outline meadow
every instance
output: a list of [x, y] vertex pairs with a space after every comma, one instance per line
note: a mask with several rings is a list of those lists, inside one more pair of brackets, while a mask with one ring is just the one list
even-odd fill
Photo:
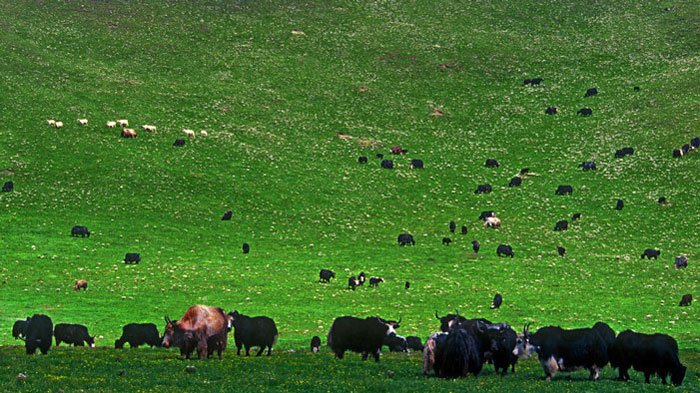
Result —
[[[0, 194], [0, 250], [0, 390], [174, 390], [204, 385], [209, 390], [228, 390], [232, 384], [247, 390], [417, 390], [659, 391], [660, 382], [645, 387], [639, 374], [626, 384], [612, 381], [614, 372], [606, 368], [603, 381], [590, 384], [580, 372], [545, 383], [536, 361], [521, 361], [516, 375], [497, 379], [487, 366], [482, 377], [447, 382], [421, 376], [419, 355], [388, 355], [378, 364], [362, 363], [357, 355], [335, 362], [326, 349], [317, 357], [305, 351], [313, 334], [324, 338], [334, 318], [343, 315], [404, 318], [399, 334], [425, 337], [439, 327], [434, 315], [451, 312], [524, 326], [584, 327], [602, 319], [617, 331], [663, 332], [677, 338], [688, 373], [681, 390], [700, 391], [700, 319], [696, 305], [677, 307], [682, 294], [698, 294], [699, 225], [698, 151], [677, 160], [670, 152], [700, 134], [700, 6], [692, 2], [452, 1], [291, 1], [145, 1], [139, 2], [3, 1], [0, 10], [0, 182], [14, 181], [15, 191]], [[191, 304], [206, 304], [275, 319], [281, 335], [270, 359], [238, 359], [230, 348], [222, 361], [192, 361], [198, 372], [187, 374], [175, 350], [109, 350], [127, 322], [155, 322], [162, 331], [164, 315], [177, 319]], [[55, 322], [84, 323], [98, 338], [96, 351], [53, 348], [47, 356], [27, 357], [10, 334], [13, 322], [36, 313], [47, 313]], [[159, 131], [124, 140], [105, 121], [128, 118], [132, 126], [155, 124]], [[347, 278], [362, 271], [385, 279], [378, 289], [346, 290]], [[375, 155], [399, 144], [409, 152], [395, 157], [395, 170], [382, 170]], [[482, 210], [495, 210], [504, 223], [499, 230], [484, 229], [477, 217]], [[180, 148], [171, 146], [183, 128], [209, 131]], [[580, 211], [582, 218], [567, 231], [553, 232], [554, 223]], [[329, 284], [318, 284], [318, 271], [332, 268], [339, 278]], [[531, 168], [520, 188], [506, 186], [522, 167]], [[398, 233], [413, 233], [416, 246], [398, 247]], [[515, 258], [497, 258], [498, 244], [513, 245]], [[122, 261], [126, 252], [141, 252], [142, 263], [127, 266]], [[74, 224], [90, 228], [91, 238], [70, 237]], [[612, 154], [624, 145], [634, 147], [635, 155], [616, 160]], [[450, 219], [469, 228], [468, 235], [448, 233]], [[647, 247], [662, 250], [658, 260], [639, 259]], [[688, 269], [673, 269], [674, 255], [689, 257]], [[491, 194], [475, 195], [476, 185], [487, 182], [495, 186]], [[574, 186], [572, 196], [553, 195], [560, 183]], [[495, 292], [504, 295], [501, 309], [488, 309]], [[523, 86], [523, 78], [544, 77], [541, 86]], [[73, 292], [77, 278], [89, 281], [88, 291]], [[598, 170], [584, 173], [578, 164], [595, 160]], [[425, 161], [424, 170], [408, 169], [413, 157]], [[46, 124], [52, 117], [66, 124], [60, 131]], [[500, 168], [485, 168], [486, 158], [499, 159]], [[575, 115], [584, 106], [594, 110], [590, 118]], [[596, 86], [600, 94], [584, 99], [585, 89]], [[560, 108], [556, 116], [543, 114], [548, 105]], [[470, 241], [481, 241], [481, 252], [473, 254]], [[613, 210], [618, 197], [626, 202], [623, 211]], [[567, 248], [567, 257], [558, 257], [556, 246]], [[244, 241], [252, 246], [249, 255], [240, 251]], [[369, 156], [368, 165], [357, 164], [358, 156]], [[219, 220], [231, 208], [233, 221]], [[29, 375], [23, 383], [15, 378], [20, 371]], [[78, 118], [89, 118], [89, 126], [78, 126]], [[455, 242], [442, 247], [444, 235]]]

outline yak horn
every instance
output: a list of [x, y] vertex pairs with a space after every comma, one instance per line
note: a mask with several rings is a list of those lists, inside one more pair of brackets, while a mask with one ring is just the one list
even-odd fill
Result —
[[402, 316], [400, 316], [399, 321], [398, 319], [397, 325], [399, 325], [400, 324], [402, 320]]

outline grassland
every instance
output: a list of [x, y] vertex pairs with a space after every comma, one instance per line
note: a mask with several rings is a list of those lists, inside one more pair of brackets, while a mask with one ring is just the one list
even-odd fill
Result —
[[[698, 154], [674, 160], [670, 151], [700, 134], [700, 6], [691, 2], [446, 1], [430, 2], [259, 2], [210, 0], [197, 2], [2, 2], [0, 9], [0, 180], [15, 182], [15, 193], [1, 193], [0, 344], [15, 345], [9, 331], [13, 321], [41, 311], [57, 322], [83, 323], [98, 337], [97, 347], [110, 347], [126, 322], [160, 322], [165, 314], [176, 318], [191, 304], [202, 303], [275, 318], [281, 333], [276, 358], [239, 360], [229, 353], [224, 362], [198, 362], [196, 377], [185, 375], [174, 351], [97, 351], [89, 358], [76, 351], [52, 350], [49, 356], [28, 358], [17, 348], [0, 348], [2, 390], [74, 390], [83, 384], [96, 391], [113, 379], [117, 357], [128, 371], [130, 385], [114, 382], [112, 390], [184, 386], [200, 381], [239, 383], [247, 389], [388, 390], [397, 386], [424, 389], [591, 390], [644, 389], [639, 378], [628, 384], [563, 381], [544, 386], [534, 362], [525, 363], [524, 372], [504, 380], [492, 377], [453, 382], [422, 379], [416, 357], [388, 356], [379, 366], [300, 353], [312, 335], [324, 337], [334, 317], [347, 314], [403, 317], [401, 334], [425, 336], [437, 328], [433, 313], [454, 311], [513, 324], [587, 326], [604, 319], [614, 328], [667, 333], [676, 337], [689, 370], [684, 388], [699, 390], [700, 320], [696, 306], [676, 307], [682, 293], [698, 293]], [[158, 132], [125, 141], [103, 123], [120, 118], [158, 126]], [[346, 278], [361, 271], [386, 278], [380, 289], [345, 290]], [[392, 171], [380, 169], [375, 157], [397, 144], [409, 150]], [[210, 137], [191, 140], [183, 149], [170, 146], [182, 128], [209, 130]], [[498, 212], [504, 227], [496, 231], [483, 229], [476, 216], [489, 208]], [[439, 245], [450, 220], [469, 226], [469, 235], [451, 235], [455, 241], [449, 248]], [[580, 211], [584, 218], [565, 233], [552, 232], [554, 223]], [[509, 189], [505, 185], [523, 166], [532, 169], [521, 188]], [[340, 279], [328, 285], [316, 283], [320, 268], [334, 269]], [[513, 245], [516, 258], [497, 259], [495, 249], [501, 242]], [[416, 247], [397, 247], [396, 236], [406, 231], [416, 236]], [[86, 239], [69, 237], [72, 225], [88, 225], [93, 235]], [[140, 252], [144, 261], [133, 267], [120, 262], [126, 252]], [[635, 156], [614, 160], [613, 151], [626, 145], [636, 148]], [[673, 255], [688, 254], [689, 269], [672, 269]], [[645, 247], [661, 249], [660, 260], [639, 260]], [[503, 294], [504, 306], [495, 312], [487, 308], [495, 291]], [[474, 195], [475, 186], [488, 181], [496, 187], [490, 195]], [[599, 171], [584, 173], [576, 166], [584, 160], [595, 160]], [[574, 185], [572, 197], [554, 196], [558, 184]], [[72, 283], [82, 277], [90, 282], [87, 292], [72, 292]], [[541, 87], [523, 87], [523, 78], [544, 77]], [[50, 117], [66, 122], [60, 132], [45, 125]], [[411, 157], [426, 161], [422, 171], [407, 168]], [[498, 158], [501, 168], [484, 168], [485, 158]], [[589, 119], [574, 115], [583, 106], [594, 109]], [[585, 90], [596, 85], [600, 95], [583, 99]], [[469, 242], [479, 239], [482, 253], [473, 255]], [[232, 222], [218, 220], [228, 208], [235, 212]], [[30, 374], [24, 385], [13, 379], [22, 370]], [[559, 115], [544, 116], [545, 107], [559, 106]], [[625, 210], [612, 210], [617, 198], [625, 199]], [[558, 244], [569, 250], [566, 259], [556, 256]], [[371, 157], [368, 166], [356, 164], [359, 155]], [[661, 194], [669, 199], [668, 207], [654, 203]], [[337, 387], [314, 382], [326, 378], [338, 382]], [[243, 241], [251, 244], [251, 254], [240, 253]], [[90, 118], [90, 126], [79, 127], [76, 118]], [[336, 133], [352, 134], [350, 142], [336, 138]], [[360, 138], [377, 143], [374, 147], [361, 147]], [[445, 116], [429, 116], [438, 107]], [[359, 376], [366, 385], [352, 386]]]

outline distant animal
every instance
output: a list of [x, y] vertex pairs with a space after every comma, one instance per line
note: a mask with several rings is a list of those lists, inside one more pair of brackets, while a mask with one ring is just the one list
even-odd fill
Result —
[[484, 227], [487, 228], [493, 228], [495, 229], [500, 228], [501, 224], [501, 220], [497, 217], [493, 216], [489, 217], [487, 217], [484, 223]]
[[558, 254], [560, 257], [564, 257], [566, 253], [566, 249], [564, 247], [558, 246], [557, 245], [557, 250]]
[[13, 324], [12, 335], [14, 339], [19, 339], [24, 340], [26, 337], [26, 330], [28, 322], [28, 318], [27, 320], [18, 320]]
[[336, 277], [336, 275], [333, 271], [326, 269], [322, 269], [321, 271], [320, 269], [319, 278], [320, 276], [319, 282], [323, 282], [328, 283], [331, 279]]
[[208, 132], [205, 130], [200, 130], [200, 136], [203, 137], [208, 137]]
[[449, 229], [451, 233], [455, 233], [456, 227], [456, 223], [454, 221], [450, 221], [449, 225]]
[[517, 187], [521, 185], [522, 183], [522, 179], [520, 176], [516, 176], [512, 178], [509, 183], [509, 187]]
[[363, 164], [367, 164], [368, 162], [368, 158], [365, 156], [360, 156], [358, 159], [358, 163]]
[[250, 245], [247, 243], [243, 243], [242, 247], [242, 251], [244, 254], [248, 254], [250, 251]]
[[512, 247], [509, 245], [504, 245], [502, 244], [497, 247], [497, 256], [501, 257], [502, 256], [510, 256], [512, 259], [514, 256], [514, 252], [512, 251]]
[[520, 175], [527, 175], [525, 174], [529, 173], [530, 169], [528, 168], [522, 168], [520, 171]]
[[499, 166], [499, 162], [495, 159], [487, 159], [485, 163], [485, 166], [491, 168], [498, 168]]
[[581, 219], [581, 213], [577, 213], [573, 214], [571, 219], [573, 220], [571, 221], [576, 221]]
[[559, 221], [555, 224], [554, 231], [561, 231], [568, 230], [569, 223], [565, 220], [560, 220], [562, 221]]
[[125, 255], [124, 262], [126, 264], [136, 264], [140, 263], [141, 259], [141, 257], [139, 253], [128, 253]]
[[78, 281], [77, 279], [74, 285], [74, 291], [79, 291], [80, 289], [85, 290], [87, 290], [88, 284], [88, 282], [84, 279], [79, 279]]
[[573, 187], [569, 185], [559, 185], [556, 191], [555, 190], [555, 195], [571, 195], [573, 191]]
[[277, 342], [278, 332], [274, 319], [264, 316], [251, 317], [238, 313], [238, 311], [233, 311], [228, 314], [232, 319], [232, 325], [234, 329], [234, 339], [237, 350], [237, 355], [240, 355], [241, 348], [245, 347], [246, 356], [249, 356], [250, 347], [258, 346], [259, 350], [255, 356], [260, 356], [267, 346], [267, 356], [271, 355], [272, 346]]
[[662, 196], [657, 199], [657, 203], [663, 205], [667, 203], [667, 202], [666, 198]]
[[128, 120], [124, 119], [119, 119], [121, 120], [117, 120], [116, 123], [118, 125], [121, 127], [128, 127], [129, 125], [129, 124]]
[[410, 283], [411, 282], [407, 281], [405, 283], [405, 288], [407, 291], [410, 287]]
[[622, 149], [616, 150], [615, 154], [615, 158], [620, 158], [624, 157], [628, 155], [633, 155], [634, 153], [634, 149], [631, 147], [623, 147]]
[[184, 146], [186, 142], [185, 139], [176, 139], [174, 143], [173, 142], [173, 146], [179, 147]]
[[583, 368], [589, 370], [589, 380], [598, 380], [600, 376], [600, 371], [608, 362], [608, 345], [604, 332], [600, 332], [598, 328], [564, 329], [557, 326], [549, 326], [541, 328], [533, 334], [529, 333], [529, 324], [526, 325], [522, 334], [518, 336], [513, 354], [520, 357], [527, 358], [536, 353], [544, 371], [546, 380], [551, 380], [558, 371], [573, 371]]
[[115, 349], [122, 349], [125, 343], [128, 343], [131, 348], [137, 348], [141, 345], [147, 344], [151, 347], [161, 347], [161, 339], [159, 333], [155, 324], [151, 323], [130, 323], [122, 327], [122, 334], [120, 338], [115, 341]]
[[14, 188], [14, 185], [12, 181], [8, 181], [4, 183], [2, 188], [2, 192], [13, 192]]
[[405, 154], [409, 151], [405, 149], [404, 149], [400, 146], [394, 146], [390, 148], [390, 149], [391, 154], [395, 154], [396, 155], [401, 154]]
[[121, 137], [129, 139], [132, 138], [136, 138], [137, 136], [137, 134], [134, 129], [124, 128], [121, 132]]
[[55, 126], [56, 120], [54, 119], [48, 119], [47, 122], [48, 125], [51, 126]]
[[591, 116], [593, 113], [591, 108], [581, 108], [577, 113], [577, 115], [582, 116]]
[[598, 92], [596, 87], [588, 88], [585, 94], [584, 97], [589, 97], [596, 96]]
[[90, 237], [90, 232], [87, 227], [83, 226], [74, 226], [71, 231], [71, 236], [75, 237], [80, 236], [84, 238], [85, 236]]
[[636, 92], [640, 91], [640, 87], [636, 86], [635, 86], [633, 90]]
[[474, 253], [478, 253], [480, 248], [480, 244], [477, 240], [473, 240], [472, 242], [472, 246]]
[[232, 214], [233, 214], [231, 210], [225, 212], [221, 219], [223, 221], [228, 221], [232, 219]]
[[489, 217], [495, 217], [495, 212], [493, 211], [482, 211], [479, 217], [480, 220], [485, 221]]
[[503, 299], [501, 294], [499, 293], [497, 293], [494, 297], [494, 298], [490, 307], [492, 309], [497, 309], [501, 306]]
[[310, 346], [310, 350], [314, 353], [318, 353], [320, 351], [321, 341], [320, 337], [316, 336], [313, 336], [311, 340]]
[[423, 161], [419, 159], [412, 159], [409, 168], [412, 169], [423, 169], [424, 167]]
[[355, 291], [356, 287], [360, 285], [359, 282], [359, 281], [355, 276], [351, 276], [348, 280], [348, 289]]
[[687, 368], [681, 364], [678, 355], [678, 346], [676, 341], [670, 336], [663, 334], [649, 334], [637, 333], [627, 329], [619, 334], [609, 349], [610, 363], [612, 368], [617, 368], [619, 373], [619, 380], [626, 381], [630, 379], [628, 372], [629, 367], [644, 373], [645, 383], [649, 384], [651, 375], [656, 374], [661, 378], [663, 384], [666, 384], [666, 378], [670, 374], [672, 385], [680, 386], [685, 376]]
[[196, 135], [195, 131], [190, 129], [183, 129], [181, 132], [187, 136], [187, 137], [194, 138]]
[[379, 284], [384, 282], [385, 281], [381, 278], [372, 276], [374, 277], [370, 277], [369, 282], [369, 286], [371, 287], [378, 288]]
[[106, 123], [106, 127], [111, 128], [115, 128], [117, 124], [116, 121], [107, 121]]
[[95, 336], [90, 336], [88, 333], [88, 329], [84, 325], [60, 323], [55, 325], [54, 330], [54, 335], [57, 347], [62, 342], [76, 346], [84, 346], [86, 342], [89, 346], [94, 348], [94, 340]]
[[545, 111], [545, 114], [550, 115], [554, 115], [558, 113], [558, 109], [557, 107], [549, 106], [551, 107], [547, 107]]
[[329, 331], [327, 342], [333, 352], [338, 359], [343, 359], [345, 352], [348, 350], [362, 354], [362, 359], [366, 361], [370, 353], [377, 363], [380, 357], [380, 350], [383, 344], [385, 337], [391, 335], [396, 335], [396, 331], [394, 325], [377, 317], [370, 317], [363, 319], [350, 316], [343, 316], [335, 319]]
[[618, 210], [622, 210], [624, 207], [624, 201], [620, 199], [619, 198], [616, 202], [616, 206], [615, 209]]
[[147, 132], [155, 132], [157, 131], [157, 127], [152, 125], [142, 125], [142, 129]]
[[35, 353], [37, 348], [39, 348], [42, 354], [47, 354], [50, 347], [51, 347], [53, 334], [53, 324], [51, 320], [48, 316], [41, 314], [34, 314], [31, 318], [27, 318], [27, 324], [25, 338], [25, 347], [27, 355], [31, 355]]
[[57, 121], [54, 123], [54, 127], [57, 129], [59, 129], [63, 127], [63, 122], [59, 121]]
[[524, 85], [528, 85], [528, 84], [532, 86], [539, 85], [543, 80], [543, 78], [534, 78], [530, 79], [525, 79], [524, 81]]
[[596, 167], [596, 166], [595, 162], [591, 161], [585, 161], [587, 162], [583, 162], [578, 166], [581, 167], [583, 171], [589, 171], [598, 169]]
[[358, 276], [358, 281], [360, 286], [364, 285], [364, 284], [366, 280], [366, 274], [364, 272], [360, 272], [360, 274]]
[[462, 225], [461, 228], [461, 233], [462, 235], [466, 235], [468, 232], [468, 227], [466, 225]]
[[700, 148], [700, 137], [694, 137], [690, 142], [691, 146], [696, 149], [699, 148]]
[[381, 163], [381, 167], [385, 169], [393, 169], [394, 165], [392, 160], [382, 160]]
[[475, 189], [475, 194], [486, 194], [492, 192], [492, 186], [488, 184], [480, 184], [482, 185], [478, 185], [476, 191]]
[[653, 249], [645, 249], [643, 253], [641, 254], [641, 258], [639, 259], [643, 259], [646, 257], [647, 259], [651, 259], [652, 258], [657, 259], [661, 252], [659, 250]]
[[450, 245], [448, 244], [452, 243], [452, 241], [449, 237], [443, 237], [442, 242], [443, 245]]
[[376, 156], [376, 158], [381, 160], [382, 158], [383, 160], [384, 156], [382, 153], [377, 153]]
[[692, 302], [692, 294], [684, 294], [679, 304], [679, 306], [690, 306]]
[[409, 350], [419, 351], [423, 351], [424, 350], [424, 346], [420, 338], [416, 336], [408, 336], [404, 339], [406, 339], [406, 345]]
[[684, 155], [686, 155], [693, 149], [690, 144], [685, 144], [681, 147], [681, 151], [682, 151]]
[[410, 234], [400, 234], [398, 237], [398, 243], [400, 246], [411, 245], [415, 245], [415, 241], [412, 235]]
[[183, 316], [178, 320], [174, 321], [166, 316], [164, 334], [161, 345], [166, 348], [173, 346], [179, 347], [181, 355], [188, 359], [195, 350], [200, 359], [206, 359], [216, 351], [220, 360], [222, 357], [222, 353], [226, 348], [228, 332], [231, 328], [233, 319], [220, 308], [201, 305], [194, 305], [189, 307]]
[[674, 267], [677, 269], [686, 268], [688, 265], [688, 260], [686, 256], [684, 255], [679, 255], [681, 256], [676, 256], [674, 262]]
[[82, 126], [87, 126], [88, 124], [88, 119], [77, 119], [78, 123]]
[[675, 158], [679, 158], [683, 156], [684, 154], [684, 152], [680, 149], [673, 149], [672, 154], [673, 157]]

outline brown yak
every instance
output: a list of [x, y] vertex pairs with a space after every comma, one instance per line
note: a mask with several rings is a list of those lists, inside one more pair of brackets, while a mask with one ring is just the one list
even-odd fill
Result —
[[231, 320], [221, 308], [201, 305], [194, 305], [188, 309], [180, 320], [173, 321], [166, 316], [166, 322], [165, 331], [162, 343], [163, 347], [168, 348], [172, 345], [179, 347], [182, 355], [189, 359], [192, 352], [196, 349], [199, 358], [203, 359], [212, 355], [214, 351], [218, 351], [218, 358], [222, 359], [222, 351], [226, 349], [227, 339], [227, 334], [231, 329]]
[[87, 290], [88, 283], [87, 281], [83, 279], [80, 279], [75, 281], [74, 290], [77, 291], [81, 289], [86, 290]]

